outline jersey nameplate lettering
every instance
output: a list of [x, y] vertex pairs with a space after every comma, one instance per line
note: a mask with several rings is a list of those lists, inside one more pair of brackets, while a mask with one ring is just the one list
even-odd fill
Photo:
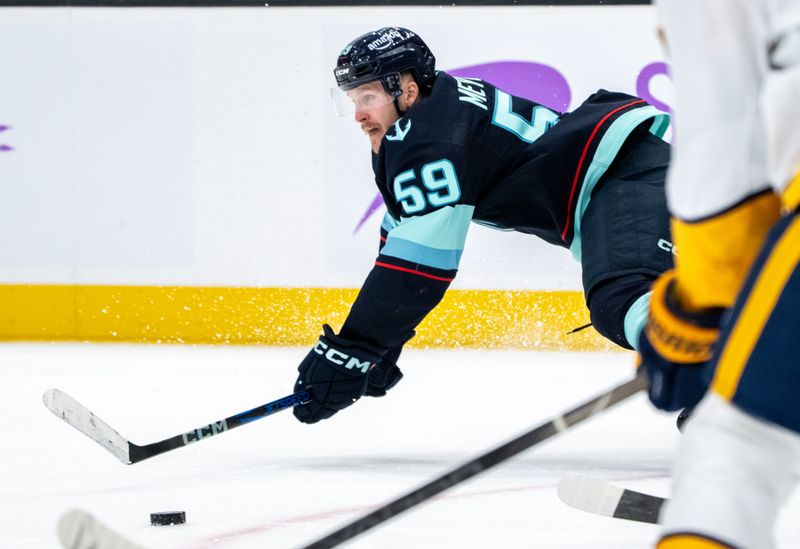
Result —
[[459, 93], [459, 100], [472, 104], [484, 110], [488, 110], [487, 103], [487, 96], [485, 92], [483, 83], [478, 79], [462, 77], [457, 77], [456, 80]]

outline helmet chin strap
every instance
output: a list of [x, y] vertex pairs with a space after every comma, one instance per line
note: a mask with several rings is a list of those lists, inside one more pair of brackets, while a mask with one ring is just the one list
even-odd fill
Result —
[[398, 115], [398, 117], [402, 117], [404, 113], [402, 112], [400, 108], [398, 98], [395, 98], [393, 102], [395, 108]]

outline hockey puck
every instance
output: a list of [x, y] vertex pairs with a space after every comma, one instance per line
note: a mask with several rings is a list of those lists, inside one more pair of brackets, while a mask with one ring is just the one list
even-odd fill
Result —
[[184, 511], [177, 512], [168, 512], [150, 513], [150, 521], [151, 525], [173, 525], [184, 524], [186, 521], [186, 516]]

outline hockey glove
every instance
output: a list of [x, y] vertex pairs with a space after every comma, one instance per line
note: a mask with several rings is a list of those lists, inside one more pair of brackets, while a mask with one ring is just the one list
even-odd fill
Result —
[[366, 393], [368, 382], [368, 374], [373, 365], [381, 362], [382, 350], [368, 344], [353, 342], [335, 335], [329, 325], [324, 325], [322, 335], [315, 346], [298, 367], [299, 375], [295, 384], [295, 391], [310, 390], [313, 399], [306, 404], [294, 408], [293, 413], [298, 420], [304, 423], [312, 423], [329, 418], [339, 411], [352, 404]]
[[675, 271], [666, 271], [654, 284], [648, 320], [639, 340], [640, 366], [644, 368], [649, 378], [649, 398], [656, 407], [663, 410], [672, 411], [697, 404], [705, 392], [711, 377], [709, 363], [714, 345], [718, 337], [722, 309], [711, 309], [697, 313], [690, 313], [682, 309], [677, 297]]
[[380, 363], [376, 364], [369, 372], [367, 378], [367, 386], [365, 395], [372, 397], [380, 397], [385, 396], [387, 391], [394, 387], [403, 377], [403, 373], [396, 364], [396, 359], [388, 355], [399, 356], [399, 352], [393, 353], [394, 349], [390, 349], [383, 358]]
[[380, 397], [385, 396], [387, 391], [391, 389], [403, 378], [403, 374], [397, 365], [398, 360], [404, 345], [407, 341], [414, 337], [415, 332], [411, 330], [411, 333], [404, 343], [394, 347], [390, 347], [383, 356], [381, 362], [371, 369], [368, 375], [368, 383], [366, 392], [366, 396], [375, 397]]

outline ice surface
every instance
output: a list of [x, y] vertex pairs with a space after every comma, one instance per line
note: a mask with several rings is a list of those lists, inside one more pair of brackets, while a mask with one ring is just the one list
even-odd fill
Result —
[[[626, 353], [582, 354], [493, 351], [406, 351], [400, 363], [407, 377], [385, 398], [365, 400], [325, 422], [311, 426], [299, 424], [288, 411], [135, 465], [123, 465], [108, 452], [52, 415], [42, 403], [42, 393], [53, 386], [66, 391], [135, 444], [150, 443], [290, 394], [298, 362], [307, 350], [256, 347], [144, 346], [77, 344], [0, 344], [3, 388], [0, 410], [5, 421], [0, 456], [0, 548], [45, 549], [58, 547], [55, 528], [61, 512], [81, 507], [148, 549], [295, 548], [309, 542], [484, 451], [632, 376], [632, 356]], [[667, 496], [671, 455], [679, 436], [674, 425], [674, 415], [655, 412], [641, 395], [343, 545], [354, 548], [538, 548], [553, 549], [650, 547], [658, 529], [653, 526], [594, 516], [567, 507], [558, 500], [555, 487], [563, 474], [574, 473], [604, 478], [633, 489]], [[795, 494], [778, 527], [779, 546], [800, 548], [800, 502]], [[150, 512], [186, 510], [188, 524], [169, 527], [149, 526]]]

